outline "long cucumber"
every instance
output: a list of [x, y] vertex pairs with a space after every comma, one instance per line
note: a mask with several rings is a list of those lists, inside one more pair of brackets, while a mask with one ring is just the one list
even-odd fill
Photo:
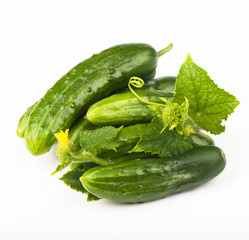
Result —
[[33, 155], [38, 155], [48, 152], [56, 140], [54, 133], [69, 128], [74, 121], [84, 114], [85, 111], [95, 102], [109, 95], [115, 91], [127, 85], [129, 78], [135, 75], [148, 80], [154, 76], [157, 64], [158, 57], [169, 51], [172, 47], [172, 44], [157, 53], [154, 48], [146, 44], [135, 43], [137, 44], [125, 44], [114, 46], [99, 53], [80, 63], [60, 79], [52, 88], [48, 90], [44, 97], [38, 103], [36, 107], [32, 112], [29, 117], [28, 123], [25, 132], [25, 138], [26, 146]]

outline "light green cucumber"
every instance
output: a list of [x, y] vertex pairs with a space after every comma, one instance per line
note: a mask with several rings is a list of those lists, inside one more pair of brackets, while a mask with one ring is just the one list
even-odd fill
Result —
[[[86, 116], [87, 119], [94, 124], [99, 125], [127, 125], [139, 123], [146, 123], [151, 121], [155, 114], [156, 113], [152, 110], [145, 104], [139, 100], [137, 98], [134, 94], [127, 90], [110, 96], [99, 101], [91, 106], [88, 110]], [[173, 98], [174, 92], [174, 86], [176, 77], [164, 77], [157, 79], [153, 80], [147, 83], [143, 88], [136, 91], [137, 94], [146, 101], [158, 103], [162, 103], [159, 97], [164, 97], [170, 100]]]
[[23, 138], [24, 138], [26, 126], [27, 126], [28, 120], [30, 114], [36, 106], [37, 104], [37, 102], [31, 106], [27, 108], [26, 112], [22, 115], [18, 122], [17, 128], [16, 131], [18, 137]]

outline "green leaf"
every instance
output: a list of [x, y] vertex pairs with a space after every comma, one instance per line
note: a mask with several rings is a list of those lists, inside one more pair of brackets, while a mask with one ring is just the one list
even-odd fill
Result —
[[77, 170], [68, 171], [67, 173], [63, 175], [60, 179], [61, 180], [67, 185], [71, 188], [77, 191], [84, 193], [88, 193], [81, 183], [80, 178], [86, 170], [80, 169], [82, 170], [77, 169]]
[[76, 169], [69, 171], [60, 178], [60, 180], [61, 180], [72, 189], [78, 191], [82, 193], [86, 193], [87, 195], [87, 199], [88, 203], [90, 201], [98, 200], [99, 198], [88, 192], [87, 191], [83, 186], [80, 180], [80, 178], [84, 173], [86, 171], [92, 167], [86, 167], [83, 169]]
[[81, 148], [82, 148], [95, 154], [97, 154], [102, 151], [100, 150], [107, 149], [111, 149], [115, 151], [116, 151], [115, 143], [113, 141], [119, 132], [122, 128], [123, 127], [117, 128], [111, 126], [107, 126], [99, 129], [91, 130], [86, 130], [81, 133], [80, 140]]
[[172, 101], [181, 104], [184, 102], [184, 97], [188, 98], [189, 104], [189, 114], [192, 119], [203, 129], [213, 134], [219, 134], [225, 131], [225, 126], [221, 124], [223, 120], [227, 120], [228, 116], [233, 113], [234, 109], [238, 106], [239, 102], [236, 97], [227, 92], [223, 89], [218, 87], [210, 77], [206, 71], [193, 62], [193, 61], [189, 53], [186, 60], [182, 65], [178, 74], [175, 87], [176, 87], [175, 94]]
[[145, 123], [147, 124], [137, 124], [125, 127], [119, 132], [114, 140], [115, 146], [118, 151], [119, 151], [120, 146], [122, 148], [126, 148], [127, 144], [129, 148], [130, 143], [138, 142], [143, 132], [145, 131], [149, 124]]
[[87, 202], [99, 200], [99, 199], [101, 199], [96, 196], [90, 193], [88, 193], [87, 200]]
[[156, 154], [161, 157], [170, 156], [183, 152], [189, 149], [193, 148], [192, 140], [190, 136], [181, 135], [174, 130], [172, 131], [167, 128], [161, 133], [163, 126], [162, 119], [156, 116], [149, 125], [148, 127], [137, 144], [130, 152], [142, 152]]

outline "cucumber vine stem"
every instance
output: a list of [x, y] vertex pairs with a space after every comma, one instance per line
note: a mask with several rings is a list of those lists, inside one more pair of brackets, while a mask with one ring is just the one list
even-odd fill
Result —
[[164, 104], [156, 103], [148, 101], [147, 101], [142, 98], [133, 90], [131, 86], [133, 86], [137, 88], [142, 88], [144, 84], [144, 82], [141, 78], [137, 77], [136, 78], [135, 76], [130, 78], [128, 83], [128, 87], [133, 94], [142, 102], [148, 105], [152, 105], [163, 106], [164, 108]]
[[71, 154], [73, 161], [74, 162], [80, 163], [89, 162], [93, 162], [100, 165], [107, 165], [112, 164], [112, 161], [107, 161], [101, 158], [97, 157], [93, 154], [85, 150], [82, 151], [82, 152], [76, 155]]
[[167, 47], [157, 52], [158, 57], [160, 57], [171, 50], [173, 48], [173, 44], [171, 42]]

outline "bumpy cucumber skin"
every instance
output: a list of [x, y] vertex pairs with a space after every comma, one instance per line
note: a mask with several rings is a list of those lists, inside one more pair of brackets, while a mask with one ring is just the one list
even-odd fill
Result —
[[27, 126], [28, 120], [30, 114], [36, 106], [37, 104], [37, 102], [31, 106], [27, 108], [26, 112], [22, 115], [18, 122], [17, 128], [16, 132], [18, 137], [23, 138], [24, 138], [26, 126]]
[[109, 95], [113, 92], [127, 85], [129, 78], [135, 75], [145, 79], [150, 79], [154, 76], [157, 63], [157, 52], [150, 46], [146, 44], [124, 44], [115, 46], [93, 56], [77, 65], [59, 80], [45, 95], [39, 102], [37, 106], [31, 114], [25, 132], [25, 138], [26, 146], [33, 155], [38, 155], [48, 152], [56, 140], [53, 133], [69, 128], [74, 121], [87, 110], [90, 105], [103, 98]]
[[103, 198], [118, 202], [128, 202], [132, 203], [137, 202], [146, 202], [162, 198], [172, 194], [185, 191], [193, 188], [212, 179], [221, 173], [225, 167], [226, 163], [225, 156], [221, 149], [214, 146], [204, 146], [184, 153], [176, 157], [166, 158], [140, 159], [124, 162], [117, 163], [112, 165], [102, 166], [96, 167], [86, 171], [80, 179], [83, 185], [87, 191], [101, 198]]
[[[127, 125], [139, 123], [145, 123], [150, 122], [155, 114], [147, 105], [138, 100], [134, 94], [126, 90], [118, 94], [114, 94], [97, 102], [90, 107], [87, 112], [86, 117], [91, 123], [98, 125]], [[174, 90], [174, 86], [176, 77], [163, 77], [148, 82], [145, 86], [143, 90], [136, 90], [136, 93], [145, 100], [150, 102], [163, 103], [158, 97], [164, 97], [170, 100], [173, 98]]]

